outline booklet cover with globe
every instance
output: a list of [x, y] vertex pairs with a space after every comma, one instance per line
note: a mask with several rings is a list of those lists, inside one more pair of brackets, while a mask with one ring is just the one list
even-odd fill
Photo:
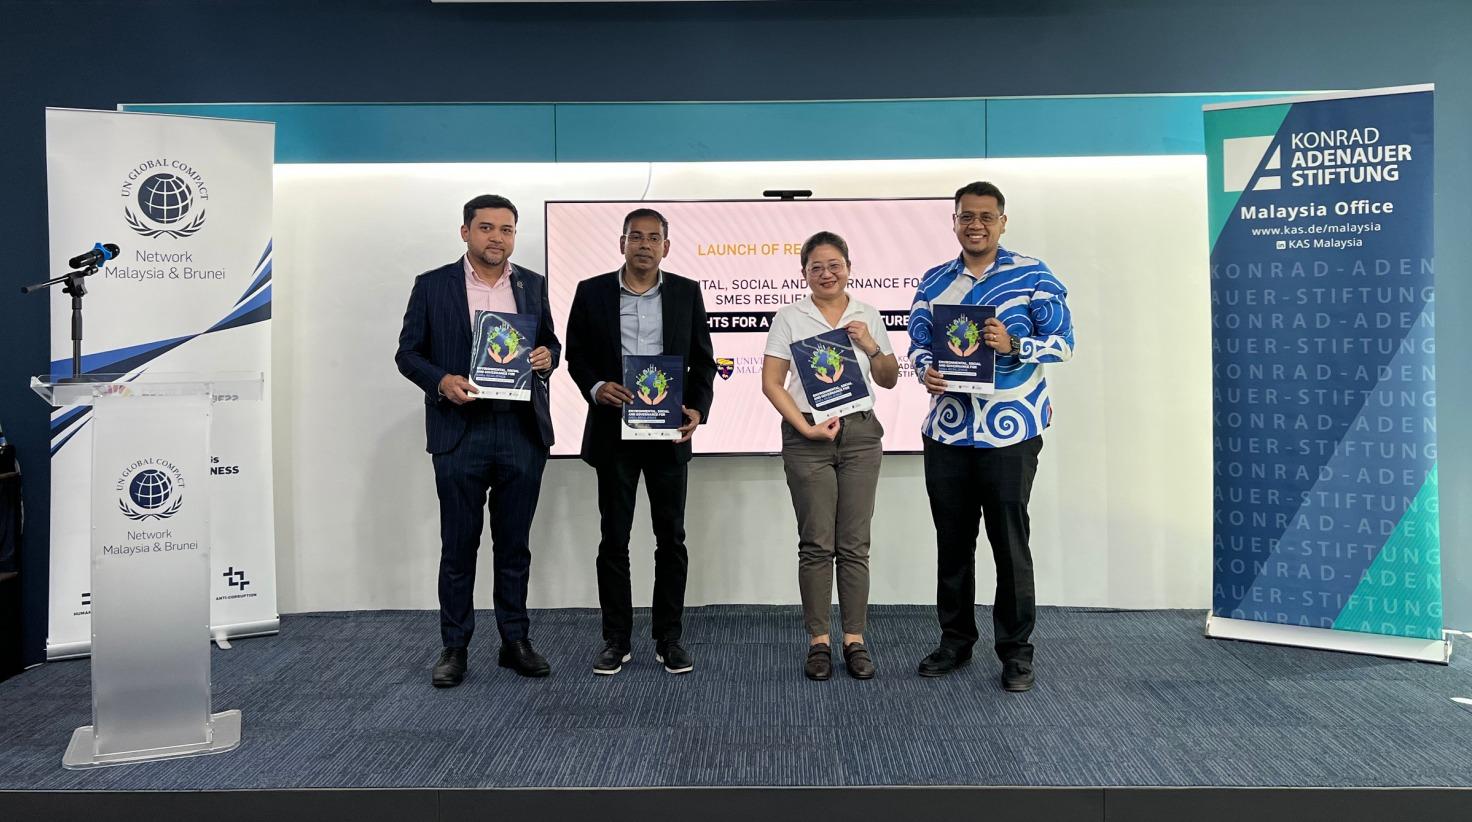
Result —
[[986, 320], [996, 316], [996, 306], [954, 305], [932, 305], [933, 319], [931, 348], [934, 367], [947, 382], [947, 391], [974, 394], [989, 394], [994, 392], [996, 351], [982, 342], [982, 328]]
[[789, 344], [792, 355], [792, 368], [796, 371], [810, 405], [815, 423], [856, 412], [873, 409], [874, 401], [846, 328], [840, 328]]
[[685, 366], [683, 357], [664, 355], [624, 355], [624, 385], [634, 396], [633, 401], [623, 406], [622, 440], [675, 440], [683, 436], [678, 429], [684, 422], [682, 409]]
[[533, 372], [529, 358], [534, 343], [538, 320], [535, 315], [478, 311], [475, 318], [471, 367], [469, 376], [476, 398], [530, 401]]

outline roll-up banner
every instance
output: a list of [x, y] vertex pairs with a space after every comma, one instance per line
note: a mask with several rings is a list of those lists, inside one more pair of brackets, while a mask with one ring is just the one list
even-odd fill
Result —
[[[46, 113], [50, 261], [59, 273], [68, 259], [100, 243], [116, 244], [121, 252], [87, 280], [82, 371], [136, 379], [142, 374], [240, 372], [265, 373], [264, 399], [258, 402], [215, 396], [208, 483], [211, 502], [211, 628], [217, 639], [277, 630], [271, 461], [270, 365], [272, 172], [274, 156], [273, 124], [154, 114], [48, 109]], [[85, 654], [90, 645], [91, 408], [56, 409], [51, 418], [52, 493], [48, 659]], [[71, 372], [71, 298], [54, 288], [51, 300], [51, 375], [64, 376]]]
[[1214, 469], [1214, 575], [1208, 635], [1445, 662], [1451, 650], [1443, 634], [1438, 506], [1434, 323], [1433, 87], [1426, 85], [1205, 107], [1204, 119], [1208, 164], [1213, 361]]

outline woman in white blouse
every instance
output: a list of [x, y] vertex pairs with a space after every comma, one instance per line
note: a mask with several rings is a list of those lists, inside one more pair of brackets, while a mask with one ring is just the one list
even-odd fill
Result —
[[812, 235], [801, 248], [801, 264], [811, 295], [776, 312], [767, 340], [763, 368], [763, 392], [782, 417], [782, 454], [799, 530], [799, 582], [809, 640], [804, 673], [812, 680], [827, 680], [833, 672], [829, 621], [835, 564], [843, 631], [843, 654], [848, 674], [857, 679], [871, 679], [877, 670], [863, 638], [868, 602], [870, 528], [882, 454], [882, 427], [872, 411], [861, 411], [815, 424], [803, 386], [790, 369], [791, 343], [843, 327], [854, 346], [865, 380], [888, 389], [897, 384], [898, 366], [881, 316], [875, 308], [846, 294], [850, 271], [849, 249], [842, 237], [827, 231]]

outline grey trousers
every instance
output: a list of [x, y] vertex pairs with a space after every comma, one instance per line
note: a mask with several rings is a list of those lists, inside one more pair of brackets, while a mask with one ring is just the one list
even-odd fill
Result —
[[785, 422], [782, 426], [783, 460], [799, 531], [799, 582], [806, 628], [811, 636], [828, 635], [835, 563], [837, 568], [839, 600], [845, 634], [862, 634], [866, 624], [869, 589], [870, 530], [882, 456], [882, 426], [872, 412], [859, 412], [846, 416], [835, 441], [810, 441]]

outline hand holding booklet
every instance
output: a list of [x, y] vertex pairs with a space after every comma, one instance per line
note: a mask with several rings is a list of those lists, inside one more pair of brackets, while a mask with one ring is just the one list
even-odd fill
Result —
[[984, 321], [996, 317], [996, 306], [954, 305], [932, 305], [933, 317], [931, 351], [933, 358], [932, 366], [947, 382], [947, 392], [975, 394], [989, 394], [994, 392], [996, 352], [982, 341]]
[[534, 346], [538, 318], [533, 315], [478, 311], [475, 316], [471, 365], [469, 378], [473, 388], [473, 396], [480, 399], [502, 399], [529, 402], [533, 370], [530, 363], [530, 353]]
[[678, 429], [684, 422], [683, 408], [684, 358], [679, 356], [657, 355], [624, 355], [624, 385], [633, 395], [633, 401], [623, 406], [622, 440], [675, 440], [683, 436]]
[[840, 328], [791, 343], [789, 347], [792, 355], [791, 366], [797, 373], [816, 422], [874, 408], [874, 400], [846, 329]]

